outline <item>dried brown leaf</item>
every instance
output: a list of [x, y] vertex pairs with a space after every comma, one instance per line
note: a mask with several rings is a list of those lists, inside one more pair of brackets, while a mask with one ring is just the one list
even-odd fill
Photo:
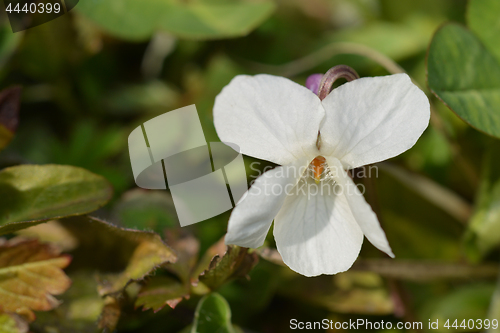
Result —
[[37, 240], [18, 239], [4, 240], [0, 242], [0, 311], [16, 313], [20, 312], [29, 313], [33, 310], [40, 311], [47, 311], [59, 306], [59, 301], [52, 295], [59, 295], [66, 291], [71, 285], [71, 281], [62, 270], [71, 262], [71, 256], [61, 255], [59, 250], [52, 245], [41, 243]]

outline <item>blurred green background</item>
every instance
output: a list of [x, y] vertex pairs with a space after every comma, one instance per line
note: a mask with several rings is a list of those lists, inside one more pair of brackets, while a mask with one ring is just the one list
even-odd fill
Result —
[[[250, 280], [241, 279], [225, 284], [218, 292], [228, 300], [232, 313], [232, 322], [246, 332], [289, 332], [289, 320], [316, 321], [326, 318], [336, 321], [365, 318], [375, 321], [422, 321], [426, 329], [428, 320], [500, 318], [500, 302], [494, 298], [500, 238], [499, 201], [495, 200], [500, 148], [498, 141], [471, 128], [429, 92], [426, 80], [426, 53], [435, 30], [447, 21], [466, 23], [467, 0], [288, 0], [264, 1], [196, 0], [191, 1], [113, 0], [81, 0], [75, 10], [50, 22], [13, 35], [4, 15], [0, 25], [0, 88], [21, 84], [23, 89], [19, 128], [11, 144], [0, 153], [0, 168], [22, 164], [62, 164], [82, 167], [108, 179], [114, 187], [114, 197], [108, 205], [93, 214], [119, 225], [144, 230], [154, 230], [163, 236], [165, 228], [176, 228], [177, 222], [168, 192], [137, 190], [133, 179], [127, 148], [127, 135], [143, 122], [170, 110], [192, 104], [197, 106], [207, 141], [218, 141], [213, 124], [212, 111], [215, 96], [235, 75], [265, 73], [286, 76], [303, 85], [309, 74], [321, 73], [338, 64], [350, 65], [362, 76], [390, 75], [388, 69], [403, 68], [430, 97], [434, 113], [431, 124], [414, 148], [400, 156], [380, 165], [378, 177], [366, 183], [368, 200], [377, 212], [397, 259], [390, 261], [366, 241], [358, 263], [351, 271], [331, 277], [304, 278], [284, 267], [262, 258], [250, 274]], [[124, 308], [118, 327], [119, 332], [176, 332], [191, 324], [198, 297], [194, 295], [172, 310], [167, 306], [156, 314], [129, 306]], [[200, 241], [202, 253], [225, 234], [229, 212], [187, 228]], [[35, 332], [47, 332], [45, 324], [33, 325]], [[273, 247], [273, 237], [269, 235], [268, 246]]]

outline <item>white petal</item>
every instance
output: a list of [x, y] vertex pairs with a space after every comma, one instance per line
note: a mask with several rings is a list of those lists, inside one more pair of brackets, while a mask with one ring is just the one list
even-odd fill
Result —
[[[288, 197], [275, 219], [274, 232], [277, 248], [286, 264], [293, 270], [305, 276], [316, 276], [322, 274], [334, 274], [345, 271], [350, 268], [358, 256], [363, 240], [363, 233], [353, 217], [348, 203], [345, 197], [336, 195], [332, 184], [321, 187], [321, 182], [318, 186], [310, 179], [306, 180], [302, 179], [296, 187], [293, 194]], [[301, 193], [300, 186], [306, 186], [305, 193]], [[317, 190], [315, 196], [313, 189]]]
[[239, 146], [243, 154], [270, 161], [283, 165], [291, 163], [303, 156], [317, 157], [316, 141], [320, 124], [324, 117], [325, 112], [318, 97], [307, 88], [285, 78], [268, 75], [251, 76], [241, 75], [234, 78], [221, 92], [216, 98], [213, 112], [215, 126], [221, 141], [234, 143]]
[[277, 167], [265, 173], [256, 180], [251, 187], [239, 201], [231, 214], [228, 225], [228, 231], [225, 238], [225, 243], [238, 245], [243, 247], [256, 248], [263, 245], [266, 236], [273, 220], [285, 201], [286, 195], [286, 189], [290, 190], [296, 185], [306, 167], [310, 161], [304, 159], [290, 165]]
[[362, 78], [346, 83], [331, 92], [322, 102], [326, 112], [326, 118], [320, 130], [322, 142], [322, 154], [338, 158], [346, 168], [353, 168], [381, 161], [398, 155], [412, 147], [416, 142], [428, 125], [430, 114], [429, 102], [425, 94], [411, 82], [410, 78], [405, 74], [395, 74], [390, 76]]
[[352, 213], [354, 217], [367, 239], [376, 247], [390, 256], [395, 257], [387, 240], [385, 233], [381, 227], [377, 217], [368, 203], [367, 203], [359, 189], [344, 170], [340, 161], [335, 158], [327, 158], [327, 162], [332, 173], [333, 174], [338, 185], [342, 187], [343, 191], [342, 192], [347, 201]]

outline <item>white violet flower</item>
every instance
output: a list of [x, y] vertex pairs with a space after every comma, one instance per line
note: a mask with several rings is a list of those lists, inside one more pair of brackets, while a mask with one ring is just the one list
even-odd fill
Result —
[[[237, 76], [217, 96], [214, 107], [214, 123], [221, 141], [238, 144], [243, 154], [281, 165], [259, 176], [234, 209], [230, 217], [225, 242], [249, 248], [261, 247], [273, 221], [276, 246], [284, 261], [291, 269], [306, 276], [338, 273], [350, 268], [358, 256], [365, 236], [376, 247], [390, 256], [394, 256], [376, 215], [348, 174], [348, 170], [385, 160], [403, 153], [414, 145], [428, 125], [431, 109], [426, 95], [414, 85], [406, 74], [360, 78], [348, 66], [337, 66], [328, 71], [322, 79], [318, 94], [286, 78], [269, 75]], [[340, 76], [350, 81], [329, 92], [331, 85]]]

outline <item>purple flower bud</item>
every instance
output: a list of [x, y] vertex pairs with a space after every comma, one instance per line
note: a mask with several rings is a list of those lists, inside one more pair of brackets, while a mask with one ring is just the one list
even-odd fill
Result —
[[306, 81], [306, 87], [314, 93], [318, 95], [320, 83], [323, 76], [323, 74], [313, 74], [309, 76]]

